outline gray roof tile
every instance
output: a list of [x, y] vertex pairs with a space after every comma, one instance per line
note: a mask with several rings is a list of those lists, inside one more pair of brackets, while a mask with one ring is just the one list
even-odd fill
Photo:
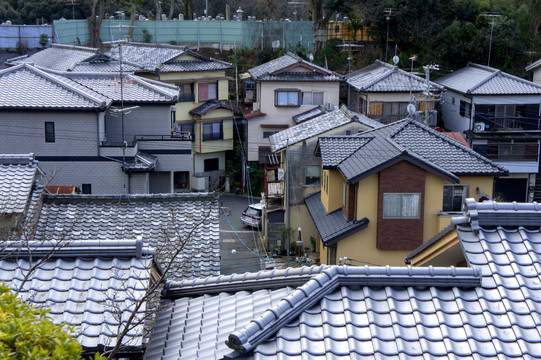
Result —
[[190, 114], [204, 115], [208, 112], [215, 109], [219, 108], [223, 108], [227, 109], [232, 110], [232, 107], [228, 105], [223, 103], [219, 100], [211, 100], [189, 111]]
[[323, 114], [327, 112], [322, 108], [324, 107], [320, 105], [311, 109], [299, 114], [292, 116], [292, 119], [298, 124], [307, 120], [309, 120], [315, 117]]
[[102, 109], [109, 105], [111, 101], [102, 95], [75, 82], [69, 79], [59, 75], [51, 73], [27, 64], [22, 64], [0, 71], [0, 108], [65, 109], [90, 110]]
[[[342, 81], [342, 76], [333, 72], [318, 66], [305, 60], [294, 54], [288, 52], [283, 56], [248, 70], [248, 72], [255, 80], [270, 81]], [[296, 64], [317, 70], [316, 71], [304, 72], [297, 72], [287, 71], [275, 73], [294, 66]]]
[[[152, 258], [148, 256], [140, 257], [110, 257], [102, 251], [101, 256], [92, 258], [61, 257], [54, 259], [41, 260], [35, 258], [31, 261], [23, 258], [3, 257], [0, 263], [0, 280], [15, 289], [20, 289], [17, 296], [33, 305], [49, 309], [48, 316], [56, 323], [62, 323], [74, 326], [78, 334], [77, 339], [86, 351], [96, 351], [101, 348], [114, 346], [119, 326], [119, 316], [126, 321], [130, 313], [130, 309], [134, 301], [142, 298], [149, 283]], [[130, 329], [122, 342], [123, 347], [139, 350], [143, 343], [143, 324], [139, 324]], [[143, 318], [146, 310], [146, 303], [138, 311], [137, 318]], [[25, 282], [25, 271], [36, 265], [38, 265]]]
[[[362, 115], [353, 113], [349, 111], [344, 106], [341, 108], [318, 116], [312, 119], [301, 123], [295, 126], [281, 131], [269, 137], [272, 152], [280, 151], [288, 145], [292, 145], [302, 141], [313, 137], [347, 124], [354, 122], [358, 122], [364, 125], [368, 123], [371, 120]], [[370, 129], [372, 126], [365, 126], [365, 129]], [[363, 122], [363, 120], [368, 120], [368, 122]]]
[[436, 82], [448, 88], [465, 94], [482, 95], [516, 95], [541, 94], [541, 85], [512, 75], [490, 67], [472, 63], [469, 63], [467, 66], [444, 76], [436, 80]]
[[[179, 89], [175, 86], [129, 74], [123, 74], [122, 76], [118, 73], [101, 74], [99, 73], [79, 73], [67, 72], [62, 75], [77, 83], [90, 89], [116, 102], [123, 100], [126, 102], [158, 102], [173, 103], [178, 99]], [[123, 79], [121, 85], [121, 78]]]
[[60, 239], [67, 238], [71, 240], [106, 240], [131, 239], [142, 236], [144, 241], [157, 249], [157, 263], [166, 264], [176, 244], [169, 242], [169, 238], [178, 239], [177, 233], [186, 234], [201, 222], [181, 252], [174, 260], [174, 268], [171, 273], [171, 278], [176, 279], [219, 274], [219, 240], [218, 206], [211, 194], [173, 194], [120, 196], [110, 195], [101, 196], [83, 195], [45, 195], [35, 235], [36, 240]]
[[24, 213], [27, 208], [33, 192], [32, 192], [39, 170], [37, 163], [34, 158], [34, 154], [0, 154], [0, 214]]
[[363, 229], [368, 225], [369, 221], [366, 217], [360, 220], [348, 220], [343, 212], [339, 209], [330, 213], [327, 213], [321, 201], [321, 193], [319, 192], [305, 199], [306, 206], [322, 240], [326, 246], [330, 246], [353, 233]]
[[[410, 90], [414, 92], [422, 92], [426, 90], [426, 80], [420, 77], [400, 69], [396, 66], [388, 64], [377, 59], [375, 63], [354, 72], [347, 77], [347, 83], [359, 91], [368, 92], [409, 92]], [[443, 87], [433, 82], [430, 82], [431, 89], [434, 91], [442, 91]]]
[[[456, 181], [456, 176], [473, 175], [481, 175], [498, 176], [506, 173], [505, 169], [468, 148], [459, 142], [444, 135], [416, 121], [407, 119], [361, 133], [356, 136], [365, 139], [359, 148], [355, 148], [356, 144], [346, 137], [320, 138], [320, 149], [324, 167], [337, 167], [348, 181], [356, 181], [397, 161], [407, 158], [421, 166], [447, 177], [452, 181]], [[342, 148], [339, 152], [337, 147]]]
[[92, 57], [99, 53], [99, 50], [95, 48], [68, 45], [52, 44], [52, 46], [36, 53], [31, 56], [24, 58], [18, 57], [12, 61], [8, 60], [6, 63], [16, 65], [26, 63], [50, 69], [62, 71], [67, 71], [72, 70], [75, 65]]
[[[241, 359], [264, 358], [350, 358], [354, 356], [370, 359], [391, 358], [422, 359], [426, 358], [459, 359], [541, 358], [539, 343], [541, 316], [541, 231], [539, 225], [540, 207], [536, 204], [518, 204], [476, 203], [468, 199], [465, 216], [456, 220], [458, 233], [467, 261], [474, 268], [348, 267], [317, 267], [257, 273], [196, 280], [179, 284], [173, 301], [162, 310], [158, 323], [160, 331], [158, 336], [152, 338], [146, 354], [147, 359], [166, 359], [161, 355], [174, 345], [176, 353], [173, 359], [211, 358], [234, 357]], [[191, 318], [192, 310], [196, 322], [201, 319], [226, 317], [228, 321], [240, 313], [249, 313], [228, 329], [211, 326], [206, 327], [203, 335], [201, 326], [185, 326], [186, 320]], [[199, 335], [197, 342], [199, 353], [186, 351], [179, 341], [188, 330]], [[266, 289], [252, 290], [251, 278], [263, 279]], [[224, 332], [232, 332], [228, 337], [228, 345], [237, 352], [229, 354], [222, 342]], [[181, 320], [173, 333], [171, 320], [176, 312]], [[303, 280], [304, 284], [286, 288], [289, 279]], [[240, 305], [233, 307], [226, 300], [231, 300]]]

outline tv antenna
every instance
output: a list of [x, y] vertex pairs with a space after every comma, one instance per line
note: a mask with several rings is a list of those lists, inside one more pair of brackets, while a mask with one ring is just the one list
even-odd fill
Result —
[[385, 8], [383, 11], [384, 15], [385, 13], [385, 18], [387, 22], [387, 31], [386, 42], [385, 61], [389, 60], [388, 59], [389, 49], [388, 50], [389, 34], [389, 25], [391, 17], [395, 15], [395, 14], [399, 12], [396, 9], [392, 8]]

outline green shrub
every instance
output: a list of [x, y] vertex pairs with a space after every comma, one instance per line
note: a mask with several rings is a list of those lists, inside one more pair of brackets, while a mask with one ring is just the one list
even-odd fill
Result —
[[49, 310], [34, 308], [21, 302], [7, 286], [1, 284], [0, 289], [0, 359], [10, 359], [59, 360], [68, 359], [80, 359], [82, 350], [80, 344], [68, 333], [71, 329], [65, 325], [55, 325], [46, 315]]

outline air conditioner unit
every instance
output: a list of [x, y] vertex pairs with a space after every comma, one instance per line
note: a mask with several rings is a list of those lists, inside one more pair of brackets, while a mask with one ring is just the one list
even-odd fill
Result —
[[327, 102], [326, 106], [326, 110], [328, 111], [332, 111], [333, 110], [333, 106], [331, 102]]
[[475, 123], [474, 124], [474, 132], [481, 132], [485, 131], [485, 123], [483, 122], [477, 122]]

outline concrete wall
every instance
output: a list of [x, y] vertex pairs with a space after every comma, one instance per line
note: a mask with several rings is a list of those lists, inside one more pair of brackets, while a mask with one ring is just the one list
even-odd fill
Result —
[[[138, 105], [139, 107], [130, 111], [124, 115], [124, 136], [127, 141], [133, 140], [136, 135], [171, 135], [171, 129], [170, 104], [147, 106], [149, 105]], [[108, 111], [106, 118], [106, 138], [110, 141], [116, 140], [117, 141], [122, 139], [122, 118], [121, 114]], [[132, 105], [125, 105], [126, 108]]]
[[257, 101], [259, 104], [261, 112], [265, 113], [265, 116], [257, 117], [248, 120], [248, 161], [258, 161], [258, 150], [260, 146], [270, 146], [268, 139], [263, 138], [263, 131], [272, 131], [272, 128], [268, 129], [263, 129], [261, 125], [271, 126], [272, 125], [278, 125], [277, 130], [283, 130], [283, 125], [292, 126], [296, 125], [292, 116], [305, 112], [315, 107], [314, 105], [303, 105], [296, 107], [279, 107], [275, 106], [275, 89], [298, 89], [302, 91], [324, 91], [324, 105], [331, 101], [333, 107], [339, 105], [339, 82], [308, 82], [304, 83], [296, 82], [263, 82], [257, 84]]
[[[27, 153], [32, 152], [39, 156], [97, 156], [98, 152], [97, 123], [98, 113], [94, 112], [33, 112], [29, 111], [7, 112], [2, 111], [0, 115], [0, 153]], [[45, 122], [54, 122], [55, 136], [55, 142], [45, 142]]]

